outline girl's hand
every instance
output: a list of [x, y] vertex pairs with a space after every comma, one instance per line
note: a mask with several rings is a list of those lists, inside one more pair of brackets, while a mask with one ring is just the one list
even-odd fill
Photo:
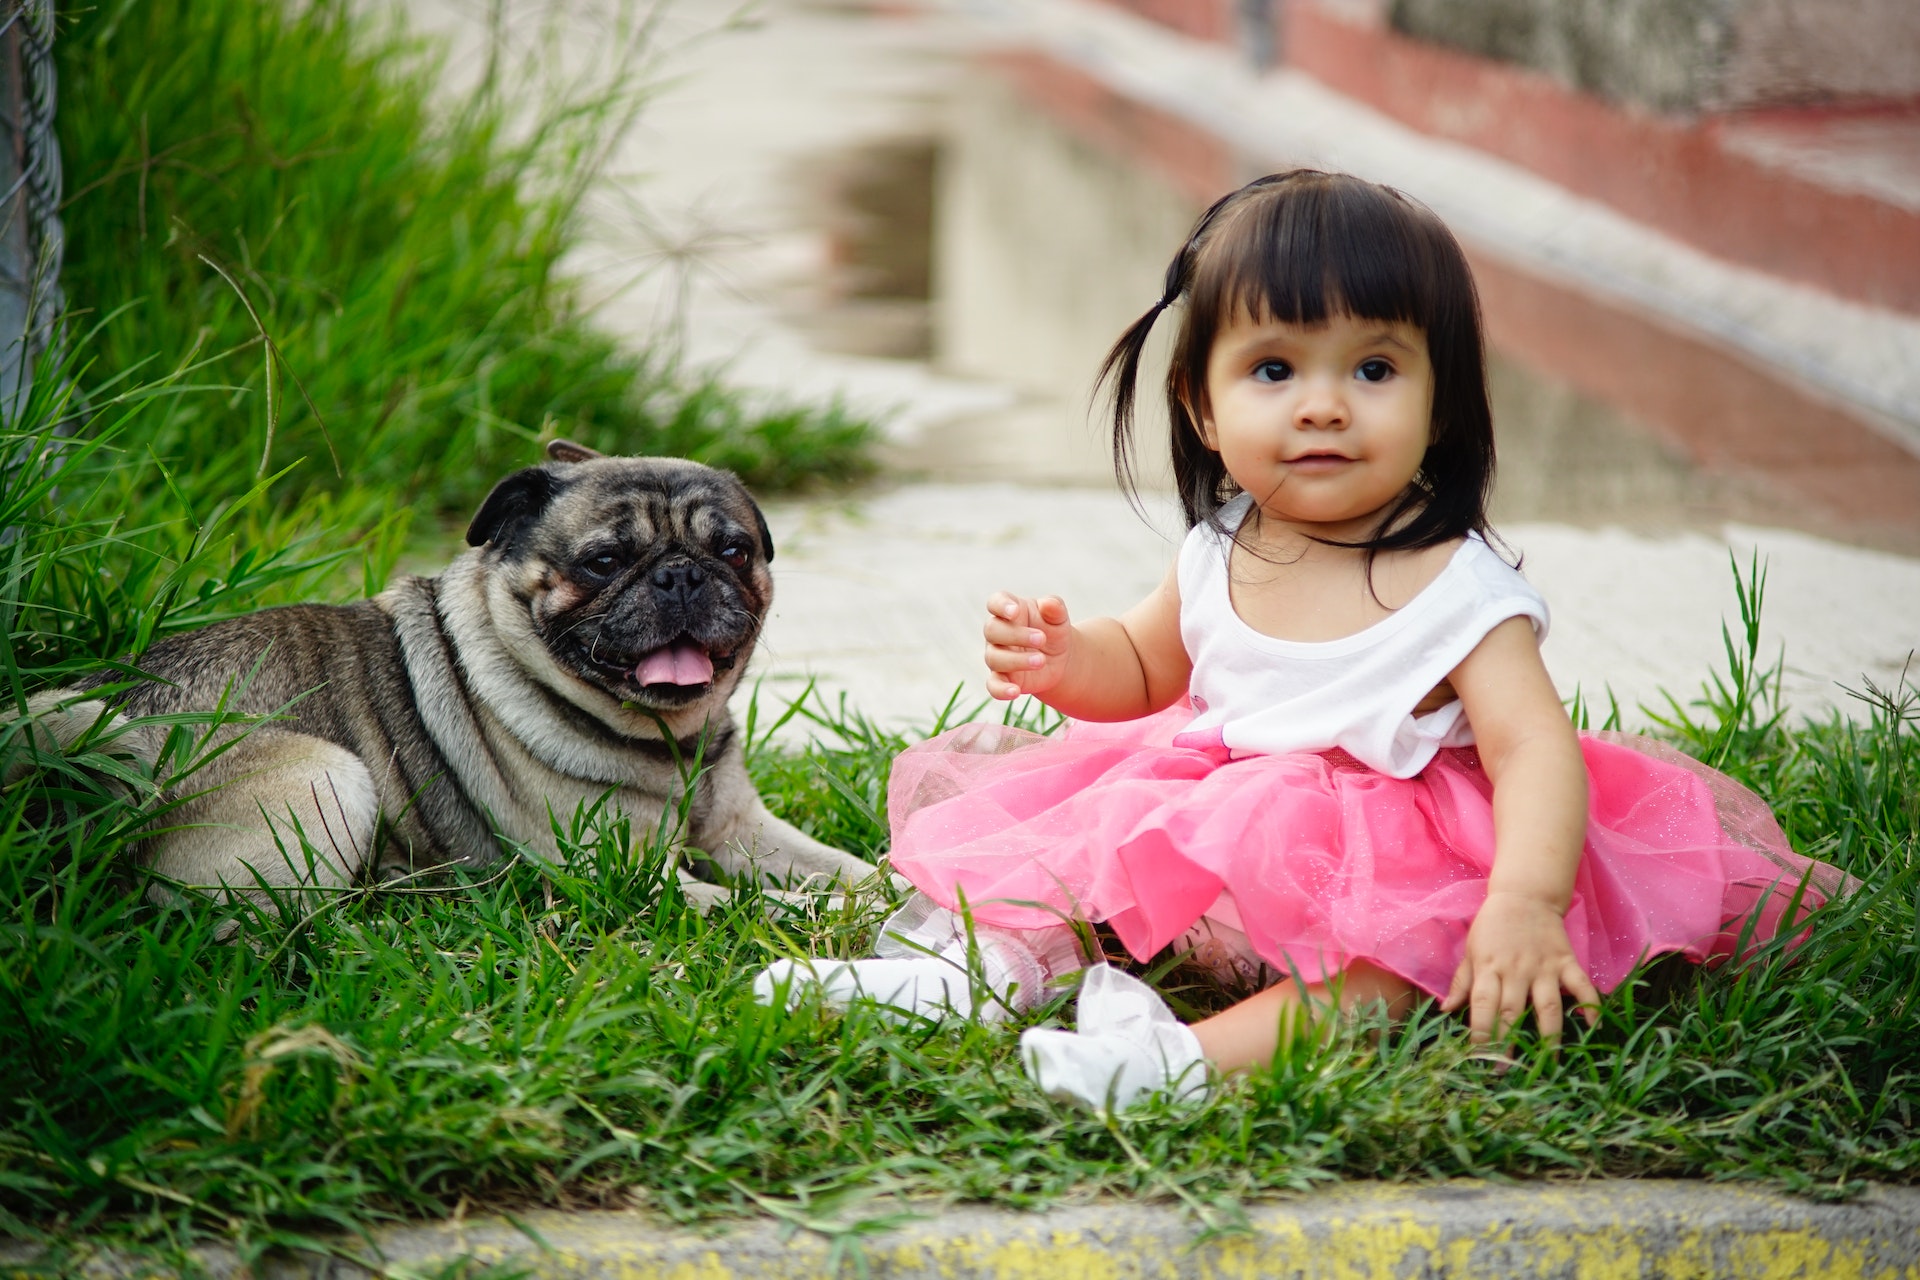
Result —
[[1057, 597], [1027, 598], [997, 592], [987, 603], [989, 619], [984, 629], [986, 642], [987, 690], [996, 699], [1009, 700], [1024, 694], [1039, 695], [1057, 685], [1065, 673], [1073, 631], [1064, 602]]
[[1468, 932], [1466, 949], [1441, 1008], [1448, 1013], [1470, 1004], [1470, 1035], [1475, 1044], [1505, 1037], [1519, 1021], [1531, 999], [1540, 1036], [1550, 1042], [1558, 1041], [1563, 1023], [1561, 992], [1573, 994], [1590, 1026], [1597, 1017], [1599, 994], [1573, 954], [1562, 916], [1547, 902], [1528, 894], [1491, 892]]

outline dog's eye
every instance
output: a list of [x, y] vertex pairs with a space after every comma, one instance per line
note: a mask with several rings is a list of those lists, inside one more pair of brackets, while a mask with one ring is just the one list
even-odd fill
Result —
[[604, 579], [612, 576], [619, 570], [620, 562], [616, 556], [609, 554], [601, 554], [584, 559], [576, 567], [587, 576], [598, 579]]
[[722, 548], [720, 556], [727, 564], [736, 569], [744, 569], [750, 561], [750, 551], [743, 544], [731, 543]]

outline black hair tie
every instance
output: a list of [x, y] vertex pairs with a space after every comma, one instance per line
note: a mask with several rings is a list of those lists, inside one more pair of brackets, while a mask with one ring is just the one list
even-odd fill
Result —
[[1170, 265], [1165, 275], [1162, 295], [1154, 305], [1155, 312], [1167, 309], [1177, 301], [1183, 290], [1185, 270], [1193, 245], [1191, 238]]

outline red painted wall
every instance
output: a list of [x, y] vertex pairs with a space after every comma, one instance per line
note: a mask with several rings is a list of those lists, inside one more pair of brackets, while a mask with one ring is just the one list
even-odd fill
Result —
[[1202, 39], [1227, 42], [1234, 38], [1233, 0], [1103, 0], [1108, 4], [1134, 13], [1180, 33]]
[[1333, 88], [1425, 133], [1454, 140], [1513, 162], [1719, 257], [1861, 301], [1920, 314], [1920, 212], [1830, 188], [1723, 148], [1714, 118], [1686, 122], [1635, 112], [1568, 89], [1544, 75], [1341, 20], [1305, 0], [1293, 0], [1284, 10], [1286, 56], [1289, 63]]
[[1736, 354], [1580, 292], [1529, 275], [1469, 249], [1489, 339], [1496, 348], [1615, 407], [1660, 432], [1704, 465], [1756, 476], [1786, 499], [1804, 505], [1842, 531], [1863, 528], [1910, 543], [1920, 527], [1920, 459], [1838, 407], [1768, 375]]
[[1218, 136], [1183, 119], [1120, 94], [1080, 69], [1038, 52], [1010, 51], [991, 55], [990, 62], [1009, 78], [1029, 101], [1083, 139], [1130, 162], [1143, 164], [1160, 172], [1201, 209], [1235, 186], [1231, 149]]

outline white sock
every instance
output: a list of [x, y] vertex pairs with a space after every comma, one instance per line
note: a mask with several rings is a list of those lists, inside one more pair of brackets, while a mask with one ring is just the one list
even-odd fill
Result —
[[1100, 965], [1087, 970], [1078, 1003], [1078, 1032], [1036, 1027], [1021, 1035], [1021, 1052], [1029, 1075], [1050, 1096], [1101, 1110], [1119, 1111], [1148, 1094], [1167, 1091], [1180, 1101], [1202, 1101], [1208, 1092], [1204, 1055], [1195, 1034], [1178, 1020], [1151, 987], [1110, 966]]
[[1051, 989], [1076, 974], [1086, 965], [1074, 929], [1062, 925], [1040, 929], [1015, 929], [971, 921], [917, 893], [886, 921], [875, 938], [873, 955], [883, 958], [912, 959], [936, 956], [963, 967], [970, 965], [970, 937], [980, 976], [996, 1002], [1010, 1006], [1012, 1012], [1025, 1012], [1045, 1002]]
[[[843, 1008], [857, 1000], [870, 1001], [892, 1011], [928, 1018], [975, 1016], [974, 985], [964, 964], [942, 957], [926, 956], [911, 958], [871, 958], [847, 961], [781, 959], [754, 977], [755, 1000], [772, 1005], [777, 988], [786, 987], [787, 1008], [796, 1005], [816, 990], [823, 1003]], [[995, 999], [990, 991], [984, 991], [978, 1014], [983, 1022], [1002, 1021], [1009, 1012], [1003, 1000]]]

